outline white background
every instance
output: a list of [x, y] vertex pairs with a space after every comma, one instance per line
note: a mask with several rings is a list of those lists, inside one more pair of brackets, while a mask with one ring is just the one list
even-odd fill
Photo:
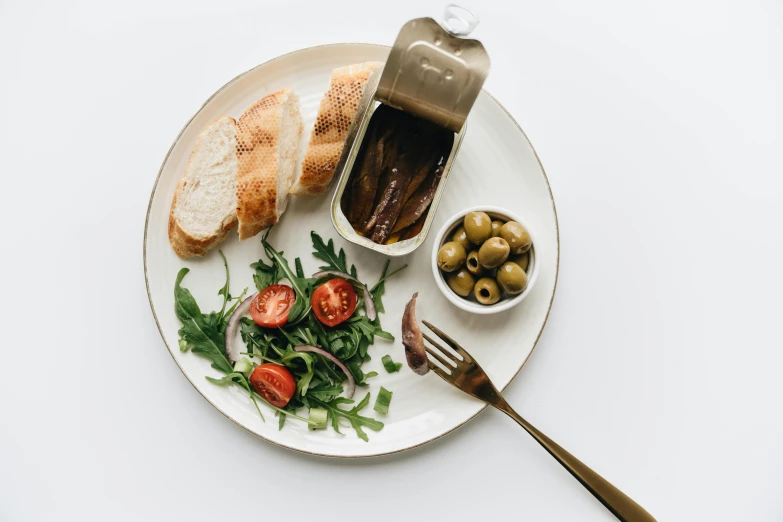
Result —
[[[142, 266], [142, 234], [148, 199], [158, 168], [180, 128], [210, 94], [237, 74], [283, 52], [332, 41], [392, 43], [400, 26], [412, 17], [440, 15], [441, 1], [269, 3], [258, 1], [0, 2], [0, 212], [5, 231], [1, 244], [3, 333], [0, 390], [0, 520], [297, 520], [462, 520], [608, 521], [614, 518], [513, 422], [491, 410], [444, 439], [400, 455], [361, 461], [325, 460], [283, 450], [249, 435], [214, 410], [183, 378], [161, 341], [147, 303]], [[485, 87], [517, 118], [539, 153], [552, 185], [560, 221], [562, 251], [560, 280], [550, 321], [532, 357], [506, 396], [524, 416], [647, 508], [660, 521], [780, 521], [783, 517], [780, 471], [783, 466], [783, 343], [781, 339], [783, 272], [783, 132], [783, 5], [779, 2], [586, 1], [473, 2], [483, 21], [477, 32], [492, 57], [492, 71]]]

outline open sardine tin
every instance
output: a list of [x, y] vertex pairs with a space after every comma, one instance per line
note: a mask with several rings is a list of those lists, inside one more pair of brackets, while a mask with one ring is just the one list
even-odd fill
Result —
[[[401, 256], [411, 253], [424, 242], [430, 229], [452, 166], [466, 131], [466, 119], [481, 89], [489, 70], [489, 57], [479, 41], [459, 37], [443, 28], [431, 18], [414, 19], [403, 26], [383, 68], [376, 69], [368, 80], [355, 117], [349, 129], [341, 156], [335, 168], [338, 182], [331, 204], [331, 216], [334, 227], [341, 236], [351, 242], [390, 256]], [[348, 189], [352, 170], [363, 144], [372, 115], [380, 104], [385, 104], [436, 124], [455, 133], [452, 148], [443, 167], [443, 172], [421, 230], [416, 236], [389, 244], [378, 244], [356, 232], [341, 208], [343, 193]]]

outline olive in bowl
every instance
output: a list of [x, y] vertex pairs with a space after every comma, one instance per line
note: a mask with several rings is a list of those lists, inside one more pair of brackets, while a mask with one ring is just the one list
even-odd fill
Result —
[[489, 314], [507, 310], [524, 300], [534, 286], [538, 270], [535, 253], [535, 238], [528, 224], [518, 215], [508, 210], [496, 207], [474, 207], [461, 212], [448, 219], [436, 236], [432, 256], [433, 275], [439, 288], [451, 303], [464, 310], [479, 314]]
[[438, 265], [440, 269], [446, 272], [452, 272], [462, 267], [466, 260], [467, 255], [465, 250], [460, 243], [453, 241], [445, 244], [438, 250]]

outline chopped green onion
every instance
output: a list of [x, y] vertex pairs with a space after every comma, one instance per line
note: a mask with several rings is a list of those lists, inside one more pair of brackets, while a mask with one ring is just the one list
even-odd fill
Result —
[[398, 372], [402, 368], [402, 363], [397, 363], [393, 361], [390, 355], [384, 355], [382, 358], [382, 362], [387, 372], [390, 373]]
[[246, 375], [254, 369], [253, 365], [247, 358], [242, 358], [236, 362], [233, 368], [234, 372], [241, 373]]
[[381, 338], [388, 340], [393, 341], [395, 340], [394, 336], [390, 333], [385, 331], [380, 328], [378, 328], [374, 331], [374, 335]]
[[375, 402], [374, 409], [376, 412], [384, 414], [388, 413], [390, 402], [392, 398], [393, 393], [385, 388], [381, 387], [378, 395]]
[[181, 352], [187, 352], [189, 348], [189, 343], [184, 339], [180, 339], [178, 342], [179, 348]]
[[328, 411], [323, 408], [311, 408], [309, 411], [309, 427], [311, 430], [320, 429], [324, 429], [327, 427]]

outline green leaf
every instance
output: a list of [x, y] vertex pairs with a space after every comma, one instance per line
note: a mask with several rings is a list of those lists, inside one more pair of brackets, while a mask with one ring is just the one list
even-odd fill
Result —
[[375, 329], [374, 334], [377, 338], [378, 337], [391, 341], [395, 341], [395, 337], [390, 333], [383, 330], [378, 327], [378, 328]]
[[308, 396], [323, 401], [327, 401], [343, 393], [344, 389], [341, 383], [331, 384], [327, 382], [323, 382], [309, 390]]
[[295, 323], [305, 318], [311, 309], [310, 296], [314, 282], [310, 279], [300, 278], [292, 271], [282, 252], [276, 251], [264, 238], [262, 241], [266, 254], [276, 267], [277, 271], [289, 280], [295, 292], [297, 297], [296, 301], [289, 312], [289, 323]]
[[[331, 238], [326, 245], [322, 238], [316, 232], [312, 231], [311, 236], [314, 249], [313, 256], [327, 263], [327, 265], [318, 267], [322, 270], [335, 270], [343, 272], [349, 272], [344, 249], [340, 249], [339, 253], [335, 252], [334, 242]], [[350, 274], [356, 278], [356, 267], [352, 265], [350, 269]]]
[[263, 414], [259, 408], [254, 395], [255, 393], [251, 388], [247, 379], [243, 374], [237, 372], [233, 372], [220, 379], [215, 379], [208, 376], [205, 378], [212, 383], [221, 386], [226, 386], [230, 384], [238, 385], [248, 391], [249, 395], [255, 406], [257, 411], [263, 422], [266, 422]]
[[303, 373], [298, 375], [297, 384], [297, 389], [301, 396], [305, 396], [307, 393], [309, 385], [314, 375], [314, 358], [310, 353], [302, 352], [297, 352], [289, 347], [285, 354], [280, 360], [286, 367], [292, 365], [293, 361], [297, 359], [302, 360], [305, 364], [307, 370]]
[[226, 281], [223, 287], [218, 291], [218, 295], [222, 295], [224, 299], [219, 316], [224, 318], [226, 307], [228, 302], [231, 298], [229, 291], [230, 283], [230, 278], [229, 271], [226, 258], [221, 249], [219, 253], [223, 261], [224, 267], [225, 269]]
[[266, 264], [261, 258], [258, 261], [250, 265], [255, 271], [253, 277], [254, 282], [256, 287], [259, 292], [271, 285], [276, 283], [285, 276], [278, 270], [277, 264]]
[[356, 386], [363, 387], [367, 387], [366, 379], [374, 377], [379, 373], [372, 371], [366, 374], [362, 370], [360, 366], [363, 360], [354, 360], [352, 361], [348, 361], [346, 365], [351, 372], [355, 380]]
[[244, 375], [238, 372], [233, 372], [218, 379], [207, 376], [206, 375], [206, 379], [210, 382], [216, 385], [222, 386], [226, 386], [230, 384], [237, 384], [244, 388], [249, 392], [251, 391], [249, 384], [246, 379]]
[[182, 281], [189, 271], [186, 267], [179, 272], [175, 282], [174, 296], [175, 300], [175, 312], [183, 327], [179, 331], [180, 338], [191, 346], [191, 351], [209, 359], [213, 368], [226, 374], [232, 373], [232, 368], [225, 354], [225, 339], [220, 329], [225, 330], [225, 326], [217, 313], [213, 313], [205, 316], [201, 312], [198, 305], [189, 290], [181, 286]]
[[357, 436], [368, 443], [369, 439], [363, 427], [377, 432], [383, 428], [384, 424], [378, 420], [358, 414], [370, 402], [370, 393], [368, 393], [359, 403], [350, 410], [344, 410], [338, 406], [342, 404], [354, 404], [353, 400], [341, 397], [328, 401], [323, 401], [313, 398], [312, 402], [328, 411], [332, 420], [332, 426], [339, 434], [339, 419], [344, 419], [348, 421], [356, 432]]
[[237, 298], [230, 298], [235, 301], [233, 305], [226, 311], [223, 317], [227, 322], [234, 311], [244, 299], [248, 289], [246, 287]]
[[350, 323], [352, 327], [356, 329], [361, 335], [371, 343], [374, 339], [376, 328], [370, 320], [365, 316], [360, 316], [354, 320]]
[[385, 339], [393, 341], [394, 337], [392, 334], [381, 329], [380, 326], [376, 325], [374, 321], [370, 321], [366, 316], [358, 316], [350, 319], [347, 323], [353, 328], [371, 344], [376, 336]]
[[379, 280], [370, 292], [376, 309], [377, 313], [385, 313], [385, 309], [382, 302], [382, 297], [385, 292], [385, 285], [384, 283], [388, 268], [390, 264], [390, 259], [387, 259], [386, 261]]

